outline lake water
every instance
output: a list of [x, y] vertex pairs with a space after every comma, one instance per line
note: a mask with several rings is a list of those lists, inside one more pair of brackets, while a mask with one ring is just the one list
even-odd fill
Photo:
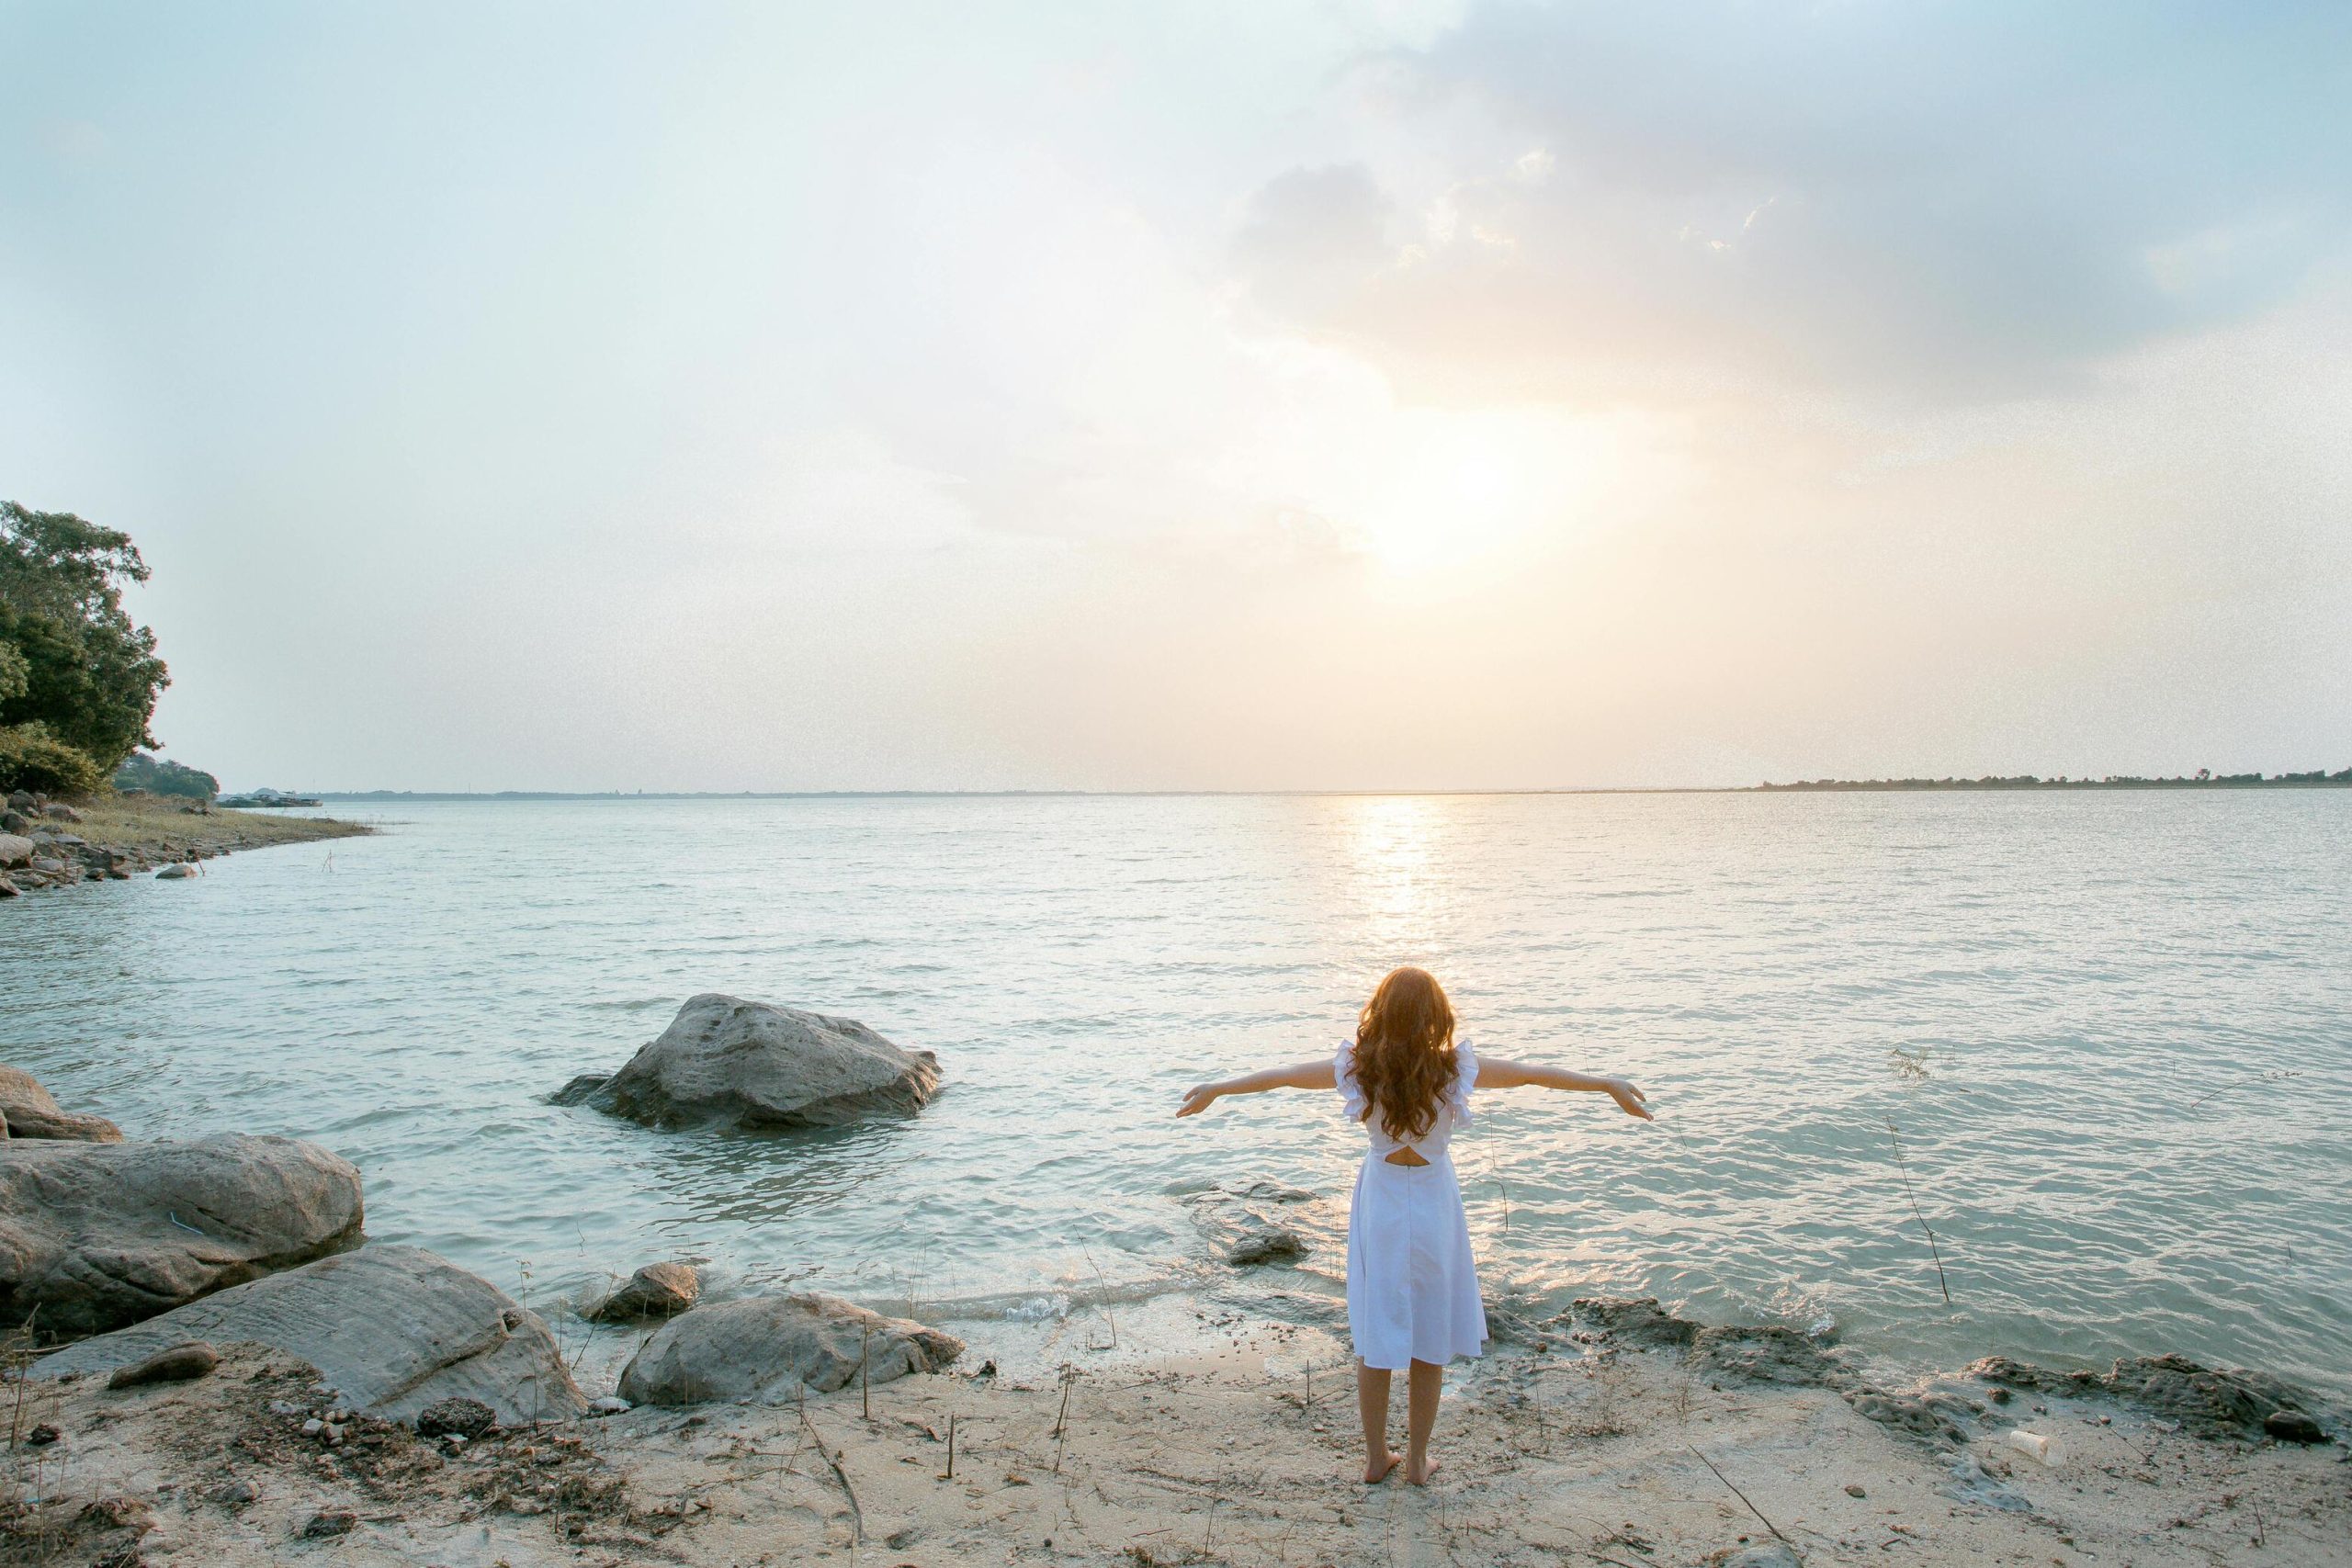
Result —
[[[240, 1129], [314, 1138], [363, 1168], [371, 1236], [427, 1245], [548, 1306], [654, 1257], [700, 1257], [719, 1291], [787, 1280], [968, 1325], [1075, 1324], [1113, 1304], [1129, 1325], [1331, 1303], [1344, 1262], [1335, 1230], [1301, 1268], [1234, 1275], [1208, 1260], [1179, 1196], [1217, 1179], [1264, 1176], [1345, 1199], [1361, 1138], [1323, 1095], [1268, 1095], [1170, 1120], [1189, 1083], [1332, 1050], [1379, 973], [1415, 961], [1440, 974], [1479, 1048], [1636, 1077], [1661, 1117], [1645, 1127], [1593, 1095], [1494, 1094], [1456, 1149], [1488, 1294], [1540, 1315], [1588, 1292], [1654, 1292], [1703, 1318], [1834, 1327], [1866, 1357], [1944, 1368], [1992, 1351], [2072, 1363], [2171, 1348], [2347, 1390], [2352, 1337], [2352, 791], [2233, 794], [861, 798], [343, 803], [380, 836], [240, 854], [182, 885], [142, 880], [28, 897], [0, 910], [0, 1047], [64, 1100], [151, 1137]], [[652, 1132], [544, 1099], [575, 1073], [615, 1068], [703, 989], [848, 1014], [941, 1057], [946, 1089], [921, 1117], [817, 1134]], [[1894, 1156], [1891, 1120], [1950, 1283], [1949, 1307]]]

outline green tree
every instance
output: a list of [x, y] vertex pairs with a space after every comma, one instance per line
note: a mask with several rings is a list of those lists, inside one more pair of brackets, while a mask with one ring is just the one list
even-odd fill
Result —
[[152, 630], [135, 625], [121, 604], [122, 587], [149, 578], [149, 570], [128, 536], [67, 513], [33, 512], [14, 502], [0, 502], [0, 730], [37, 724], [49, 740], [73, 748], [88, 758], [96, 777], [103, 778], [137, 747], [156, 745], [148, 728], [157, 697], [169, 680]]

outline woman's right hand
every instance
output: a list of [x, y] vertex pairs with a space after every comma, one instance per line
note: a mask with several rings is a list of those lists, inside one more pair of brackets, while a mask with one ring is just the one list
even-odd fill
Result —
[[1605, 1090], [1626, 1114], [1643, 1120], [1655, 1120], [1645, 1106], [1645, 1097], [1642, 1090], [1627, 1079], [1611, 1077], [1604, 1080]]
[[1175, 1114], [1179, 1117], [1196, 1115], [1204, 1111], [1219, 1095], [1221, 1087], [1212, 1084], [1196, 1085], [1186, 1092], [1182, 1105]]

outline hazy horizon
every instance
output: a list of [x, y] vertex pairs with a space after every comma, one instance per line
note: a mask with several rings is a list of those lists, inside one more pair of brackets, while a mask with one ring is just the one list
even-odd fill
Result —
[[2326, 5], [1382, 4], [1085, 7], [12, 6], [0, 13], [13, 89], [0, 107], [0, 497], [130, 531], [155, 572], [130, 599], [174, 671], [153, 725], [170, 755], [246, 788], [582, 791], [1532, 789], [1738, 785], [1797, 778], [2336, 770], [2352, 753], [2352, 10]]

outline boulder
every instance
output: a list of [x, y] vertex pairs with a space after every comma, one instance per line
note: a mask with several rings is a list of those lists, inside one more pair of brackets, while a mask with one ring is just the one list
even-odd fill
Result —
[[[363, 1218], [360, 1176], [351, 1164], [313, 1145], [279, 1137], [226, 1134], [188, 1141], [113, 1144], [19, 1140], [0, 1141], [0, 1325], [34, 1324], [44, 1337], [95, 1334], [149, 1319], [195, 1299], [350, 1246], [359, 1237]], [[207, 1335], [190, 1330], [149, 1348]]]
[[154, 874], [159, 879], [182, 879], [198, 875], [198, 867], [189, 863], [173, 863], [161, 867]]
[[952, 1362], [965, 1348], [959, 1339], [909, 1320], [885, 1317], [841, 1299], [813, 1292], [751, 1297], [699, 1308], [673, 1320], [652, 1335], [623, 1371], [617, 1393], [634, 1404], [682, 1405], [711, 1401], [787, 1402], [805, 1392], [830, 1393], [858, 1381], [862, 1362], [867, 1381], [877, 1384], [911, 1373], [930, 1371]]
[[673, 1317], [695, 1307], [700, 1292], [698, 1275], [690, 1265], [665, 1261], [639, 1268], [628, 1282], [603, 1302], [589, 1315], [595, 1320], [615, 1323]]
[[119, 1144], [122, 1136], [117, 1125], [102, 1118], [64, 1112], [39, 1080], [19, 1069], [0, 1066], [0, 1119], [5, 1119], [6, 1135], [13, 1139], [41, 1139]]
[[41, 807], [41, 815], [51, 819], [72, 822], [83, 821], [83, 814], [75, 808], [62, 802], [51, 802]]
[[758, 1128], [820, 1126], [848, 1122], [871, 1113], [912, 1113], [929, 1100], [940, 1081], [934, 1053], [905, 1050], [856, 1021], [763, 1004], [713, 993], [690, 998], [668, 1027], [605, 1083], [583, 1087], [578, 1078], [557, 1097], [657, 1126], [722, 1123]]
[[565, 1419], [582, 1414], [587, 1405], [545, 1323], [487, 1281], [420, 1247], [386, 1245], [344, 1253], [218, 1292], [137, 1325], [82, 1341], [36, 1361], [33, 1377], [108, 1372], [189, 1338], [257, 1343], [310, 1362], [343, 1401], [380, 1419], [408, 1421], [453, 1398], [479, 1401], [503, 1425]]
[[13, 832], [0, 833], [0, 868], [15, 867], [28, 865], [33, 857], [36, 846], [31, 839]]

